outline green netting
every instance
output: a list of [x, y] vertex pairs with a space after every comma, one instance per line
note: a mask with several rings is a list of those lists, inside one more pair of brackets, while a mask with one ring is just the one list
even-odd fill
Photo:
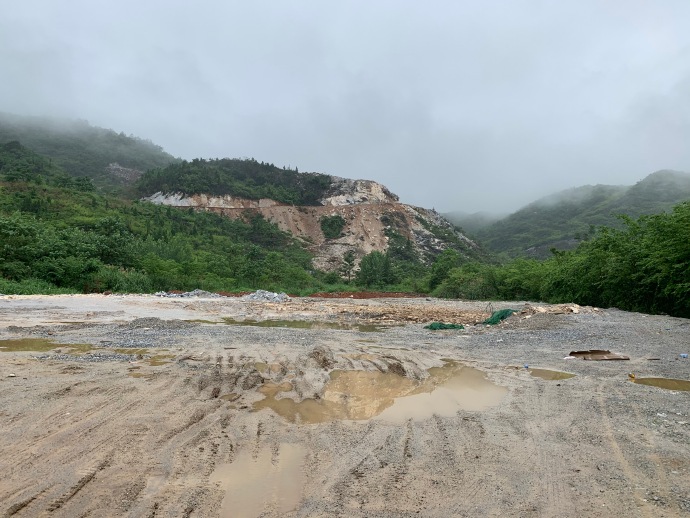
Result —
[[464, 329], [464, 326], [460, 324], [445, 323], [439, 322], [434, 322], [430, 324], [425, 326], [424, 325], [424, 329], [436, 330], [455, 329]]
[[482, 322], [482, 324], [491, 325], [495, 325], [499, 323], [503, 320], [507, 318], [517, 311], [513, 309], [504, 309], [502, 310], [494, 311], [489, 318]]

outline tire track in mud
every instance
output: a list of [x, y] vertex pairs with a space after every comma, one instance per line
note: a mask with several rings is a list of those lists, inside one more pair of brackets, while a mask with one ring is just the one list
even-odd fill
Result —
[[[616, 458], [619, 464], [625, 463], [622, 470], [629, 479], [635, 489], [636, 502], [643, 516], [657, 516], [660, 510], [652, 506], [640, 493], [643, 484], [654, 493], [660, 494], [665, 505], [664, 512], [673, 512], [677, 516], [681, 516], [682, 511], [678, 500], [670, 489], [670, 484], [657, 451], [658, 447], [658, 441], [648, 429], [638, 424], [644, 423], [646, 418], [635, 405], [628, 405], [635, 418], [628, 423], [626, 430], [619, 430], [618, 433], [627, 435], [624, 442], [628, 445], [641, 442], [638, 436], [642, 436], [645, 444], [638, 449], [648, 462], [634, 461], [634, 465], [627, 459], [618, 439], [617, 441], [610, 416], [605, 410], [606, 405], [600, 388], [597, 399], [605, 419], [606, 438], [616, 452]], [[608, 397], [620, 400], [625, 400], [629, 397], [622, 389], [617, 387], [608, 389]]]
[[[641, 426], [637, 426], [635, 430], [636, 435], [644, 436], [644, 440], [648, 449], [647, 456], [656, 470], [652, 479], [659, 482], [664, 493], [663, 495], [666, 502], [669, 502], [673, 508], [672, 510], [680, 516], [683, 512], [678, 498], [671, 489], [671, 483], [664, 468], [662, 460], [657, 452], [660, 446], [659, 442], [655, 436], [648, 428]], [[645, 423], [645, 417], [637, 406], [631, 406], [631, 411], [636, 417], [634, 423]], [[622, 391], [618, 389], [617, 394], [621, 397], [625, 396]]]
[[[108, 440], [92, 443], [84, 440], [92, 431], [114, 417], [118, 416], [135, 405], [128, 405], [120, 400], [112, 400], [97, 405], [97, 410], [86, 412], [86, 418], [80, 418], [81, 413], [77, 411], [68, 412], [70, 421], [65, 422], [66, 417], [63, 409], [60, 413], [53, 414], [45, 420], [60, 427], [56, 430], [33, 439], [23, 448], [15, 448], [13, 455], [3, 456], [3, 460], [11, 465], [8, 470], [14, 473], [20, 473], [29, 466], [42, 465], [43, 476], [50, 477], [50, 465], [68, 465], [73, 464], [81, 458], [89, 456], [92, 452], [100, 449]], [[117, 412], [109, 409], [114, 403], [120, 407]], [[57, 423], [58, 416], [63, 423]], [[90, 423], [96, 418], [98, 423]]]
[[563, 452], [557, 438], [570, 429], [570, 420], [551, 395], [547, 394], [553, 387], [534, 381], [520, 380], [493, 416], [487, 412], [473, 417], [481, 426], [476, 463], [478, 471], [484, 472], [483, 492], [477, 496], [477, 501], [488, 505], [487, 514], [499, 516], [568, 516], [578, 513], [568, 481], [572, 475], [569, 456]]
[[524, 420], [533, 449], [533, 454], [530, 458], [530, 468], [540, 473], [537, 478], [540, 482], [533, 499], [534, 505], [540, 515], [545, 517], [563, 515], [568, 516], [576, 514], [576, 507], [570, 497], [572, 490], [564, 481], [566, 473], [563, 453], [558, 445], [553, 444], [551, 437], [557, 434], [561, 426], [560, 412], [557, 406], [556, 398], [547, 396], [546, 391], [553, 388], [535, 379], [536, 390], [529, 393], [537, 393], [529, 396], [523, 406], [530, 409], [530, 416], [525, 413]]
[[645, 504], [643, 497], [640, 493], [640, 480], [636, 470], [627, 459], [615, 435], [613, 424], [604, 395], [611, 388], [601, 382], [597, 388], [596, 401], [601, 417], [602, 436], [606, 442], [617, 465], [619, 472], [624, 476], [627, 483], [633, 489], [632, 494], [641, 516], [652, 518], [656, 516], [656, 512], [648, 508]]
[[[27, 447], [15, 452], [9, 461], [18, 464], [16, 469], [21, 471], [21, 465], [27, 462], [44, 466], [42, 470], [47, 480], [56, 477], [49, 472], [55, 466], [73, 467], [73, 472], [79, 472], [81, 476], [73, 486], [65, 487], [66, 482], [58, 477], [57, 484], [42, 489], [42, 498], [21, 491], [8, 500], [12, 514], [38, 515], [42, 511], [64, 513], [74, 517], [81, 513], [75, 509], [104, 509], [108, 501], [119, 502], [118, 491], [126, 493], [128, 499], [137, 500], [139, 494], [146, 486], [146, 475], [157, 463], [156, 458], [161, 452], [155, 447], [156, 423], [145, 424], [161, 402], [173, 400], [173, 407], [179, 407], [191, 395], [189, 389], [182, 386], [182, 382], [176, 379], [171, 384], [169, 376], [160, 375], [143, 387], [141, 396], [121, 398], [117, 396], [128, 392], [127, 385], [132, 381], [126, 378], [109, 389], [97, 395], [90, 391], [91, 399], [72, 410], [68, 400], [60, 412], [52, 412], [51, 420], [58, 420], [66, 408], [79, 419], [65, 424], [55, 431], [32, 440]], [[102, 497], [96, 505], [80, 497], [85, 493], [92, 496], [101, 492], [92, 487], [97, 480], [98, 471], [78, 467], [109, 447], [115, 448], [118, 465], [126, 465], [130, 473], [126, 485], [117, 479], [117, 473], [107, 473], [115, 483]], [[169, 456], [175, 458], [174, 448], [189, 448], [192, 443], [202, 440], [204, 434], [198, 431], [196, 437], [191, 436], [194, 430], [168, 446]], [[135, 429], [127, 426], [115, 433], [105, 425], [115, 420], [120, 423], [139, 422]], [[212, 447], [207, 449], [212, 455], [216, 453]], [[20, 478], [16, 477], [15, 483], [21, 483]], [[177, 494], [186, 492], [183, 487]], [[77, 500], [83, 500], [76, 508]], [[214, 410], [210, 409], [202, 417]], [[30, 453], [37, 452], [37, 456]]]
[[[201, 363], [200, 369], [186, 370], [191, 377], [180, 385], [178, 392], [191, 413], [183, 422], [155, 440], [155, 463], [159, 467], [148, 470], [142, 475], [145, 487], [134, 504], [131, 516], [150, 516], [167, 515], [182, 508], [182, 516], [207, 512], [209, 503], [223, 498], [215, 487], [209, 486], [208, 478], [220, 461], [224, 462], [233, 457], [236, 447], [234, 434], [228, 428], [232, 420], [232, 414], [227, 412], [228, 402], [213, 397], [214, 391], [228, 385], [232, 390], [237, 381], [232, 357], [227, 358], [228, 367], [224, 365], [224, 356], [208, 354], [207, 364]], [[203, 378], [203, 383], [197, 382]]]

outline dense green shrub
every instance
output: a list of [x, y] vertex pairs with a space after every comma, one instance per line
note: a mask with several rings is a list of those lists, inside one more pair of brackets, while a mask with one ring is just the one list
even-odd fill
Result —
[[341, 216], [336, 214], [331, 216], [324, 216], [320, 218], [320, 226], [323, 233], [326, 239], [336, 239], [341, 237], [342, 231], [346, 223], [345, 219]]
[[251, 159], [225, 159], [211, 160], [194, 159], [190, 162], [184, 161], [148, 171], [137, 181], [137, 191], [144, 196], [158, 192], [193, 194], [231, 195], [251, 199], [269, 198], [283, 203], [299, 205], [318, 205], [331, 184], [331, 176], [314, 173], [299, 173], [295, 170], [285, 169]]

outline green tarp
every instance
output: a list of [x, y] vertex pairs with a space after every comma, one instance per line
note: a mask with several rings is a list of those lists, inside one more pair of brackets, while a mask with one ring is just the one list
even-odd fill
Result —
[[482, 322], [482, 324], [491, 325], [495, 325], [499, 323], [503, 320], [507, 318], [517, 311], [513, 309], [504, 309], [502, 310], [494, 311], [489, 318]]
[[464, 326], [460, 324], [450, 324], [439, 322], [434, 322], [430, 324], [425, 326], [424, 325], [424, 329], [436, 330], [455, 329], [464, 329]]

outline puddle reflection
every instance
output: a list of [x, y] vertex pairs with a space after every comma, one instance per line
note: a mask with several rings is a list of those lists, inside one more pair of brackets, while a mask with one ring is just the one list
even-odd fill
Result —
[[665, 378], [659, 378], [652, 377], [648, 378], [636, 378], [631, 381], [637, 384], [659, 387], [664, 389], [678, 391], [690, 391], [690, 381], [686, 380]]
[[345, 330], [354, 330], [362, 332], [383, 332], [387, 326], [368, 324], [345, 324], [333, 322], [321, 322], [297, 320], [268, 320], [258, 321], [249, 319], [245, 320], [237, 320], [226, 317], [222, 319], [226, 325], [233, 325], [259, 327], [302, 329], [322, 329]]
[[281, 444], [275, 452], [266, 447], [253, 457], [251, 450], [243, 449], [232, 463], [219, 465], [209, 478], [211, 482], [218, 483], [225, 492], [221, 509], [220, 516], [238, 518], [255, 518], [270, 510], [272, 515], [277, 512], [280, 516], [293, 510], [299, 505], [304, 483], [302, 467], [306, 451], [302, 446], [293, 444]]
[[495, 385], [479, 370], [448, 361], [443, 367], [429, 369], [429, 376], [421, 382], [390, 372], [366, 371], [333, 371], [320, 399], [307, 399], [297, 402], [289, 397], [279, 397], [280, 393], [292, 391], [291, 383], [275, 384], [267, 383], [258, 390], [267, 397], [253, 404], [255, 410], [269, 408], [289, 421], [295, 423], [312, 424], [338, 420], [365, 420], [375, 418], [398, 423], [409, 419], [422, 420], [436, 415], [453, 416], [460, 410], [479, 411], [499, 404], [507, 392], [507, 388]]

